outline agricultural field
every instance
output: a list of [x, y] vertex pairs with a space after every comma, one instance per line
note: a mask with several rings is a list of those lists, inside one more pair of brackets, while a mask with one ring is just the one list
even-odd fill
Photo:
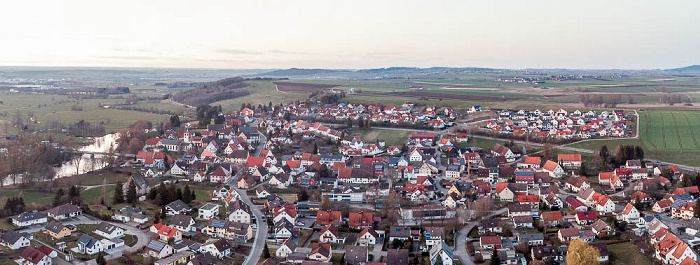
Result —
[[251, 94], [245, 96], [236, 98], [219, 101], [209, 104], [215, 106], [221, 105], [224, 112], [240, 110], [241, 105], [244, 104], [249, 103], [253, 105], [265, 104], [267, 105], [270, 101], [274, 104], [287, 103], [295, 101], [308, 99], [310, 92], [306, 93], [291, 93], [281, 92], [277, 90], [275, 84], [268, 80], [259, 80], [257, 81], [246, 81], [247, 86], [246, 88]]
[[649, 265], [653, 264], [647, 257], [642, 254], [636, 246], [629, 242], [624, 242], [626, 243], [612, 244], [607, 245], [608, 250], [610, 257], [610, 264], [616, 265], [631, 264], [645, 265]]
[[356, 128], [352, 130], [352, 135], [359, 135], [361, 139], [365, 142], [376, 142], [377, 139], [381, 139], [385, 141], [387, 146], [400, 146], [406, 143], [412, 132], [408, 131], [402, 131], [379, 129], [362, 129]]

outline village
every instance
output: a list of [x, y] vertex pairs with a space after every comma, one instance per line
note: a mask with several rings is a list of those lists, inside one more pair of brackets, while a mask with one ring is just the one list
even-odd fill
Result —
[[[220, 114], [224, 122], [197, 129], [184, 125], [147, 140], [134, 159], [125, 161], [121, 166], [134, 172], [116, 191], [133, 205], [114, 210], [106, 221], [69, 202], [42, 212], [25, 212], [10, 218], [16, 230], [6, 230], [0, 237], [1, 246], [20, 251], [17, 264], [95, 264], [136, 254], [157, 265], [194, 264], [300, 264], [309, 265], [332, 264], [541, 264], [564, 263], [570, 245], [587, 244], [598, 249], [600, 263], [608, 262], [611, 256], [636, 254], [612, 249], [620, 245], [629, 246], [652, 260], [666, 264], [697, 265], [696, 247], [700, 245], [700, 212], [695, 208], [699, 192], [695, 173], [645, 160], [641, 151], [628, 147], [625, 160], [618, 156], [616, 165], [604, 163], [597, 175], [588, 174], [590, 159], [579, 153], [548, 154], [509, 142], [496, 143], [490, 148], [465, 146], [471, 135], [447, 131], [413, 133], [400, 145], [388, 145], [381, 139], [366, 139], [324, 121], [366, 120], [394, 123], [420, 123], [437, 130], [454, 125], [458, 112], [450, 108], [439, 109], [429, 106], [418, 112], [409, 103], [399, 108], [344, 104], [322, 106], [289, 105], [280, 111], [245, 108], [231, 115]], [[489, 129], [517, 134], [521, 131], [544, 137], [575, 137], [624, 136], [627, 119], [624, 112], [560, 112], [500, 111], [496, 120], [485, 123]], [[212, 187], [210, 201], [195, 201], [189, 187]], [[163, 207], [152, 213], [138, 207], [142, 201], [158, 201]], [[166, 185], [188, 185], [173, 196]], [[483, 111], [475, 106], [469, 112]]]

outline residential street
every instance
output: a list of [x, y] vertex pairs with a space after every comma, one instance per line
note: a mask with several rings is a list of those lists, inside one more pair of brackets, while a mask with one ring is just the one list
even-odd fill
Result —
[[[459, 258], [460, 262], [464, 265], [475, 265], [472, 259], [468, 254], [466, 250], [466, 245], [469, 231], [473, 228], [479, 224], [479, 220], [475, 220], [468, 223], [455, 235], [455, 244], [454, 255]], [[507, 208], [502, 208], [497, 210], [491, 214], [481, 219], [486, 219], [507, 212]]]

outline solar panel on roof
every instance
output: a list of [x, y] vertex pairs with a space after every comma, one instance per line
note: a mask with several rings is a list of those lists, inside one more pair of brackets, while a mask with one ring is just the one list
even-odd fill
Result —
[[163, 242], [155, 240], [153, 240], [148, 244], [147, 248], [153, 249], [155, 250], [159, 250], [163, 248], [165, 244]]

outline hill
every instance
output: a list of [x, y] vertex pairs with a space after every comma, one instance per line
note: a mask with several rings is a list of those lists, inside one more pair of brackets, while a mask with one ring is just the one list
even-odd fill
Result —
[[219, 80], [214, 82], [206, 83], [196, 88], [175, 94], [172, 99], [177, 102], [193, 106], [201, 105], [223, 100], [245, 96], [250, 94], [246, 87], [245, 79], [240, 77], [234, 77]]
[[683, 74], [700, 75], [700, 65], [690, 65], [692, 66], [688, 66], [679, 68], [669, 69], [668, 69], [664, 71], [677, 73], [679, 74]]
[[296, 77], [326, 75], [332, 75], [338, 73], [345, 73], [350, 71], [342, 70], [320, 69], [311, 69], [289, 68], [291, 69], [280, 70], [276, 70], [259, 74], [255, 74], [254, 76], [273, 77]]

